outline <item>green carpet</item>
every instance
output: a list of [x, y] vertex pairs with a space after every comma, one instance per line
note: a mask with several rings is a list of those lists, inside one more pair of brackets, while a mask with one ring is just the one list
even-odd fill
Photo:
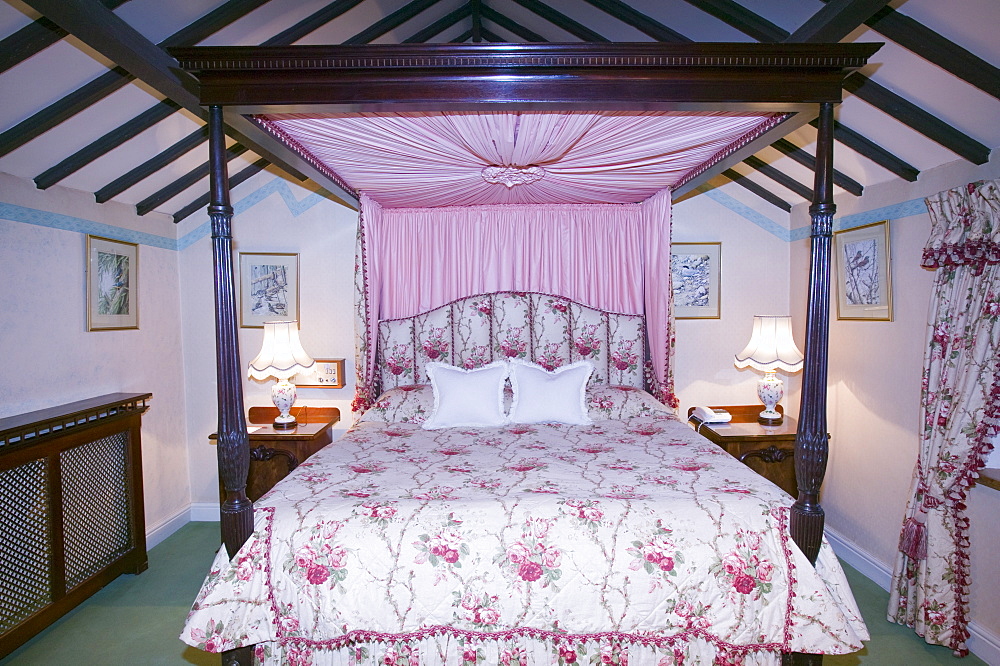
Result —
[[[185, 664], [220, 664], [220, 658], [187, 646], [178, 639], [182, 624], [220, 543], [218, 523], [189, 523], [149, 552], [149, 570], [138, 576], [121, 576], [1, 662], [2, 666], [64, 665]], [[957, 660], [947, 648], [927, 645], [909, 629], [887, 622], [884, 617], [889, 594], [849, 567], [845, 567], [853, 590], [873, 638], [862, 651], [849, 655], [824, 658], [824, 664], [830, 666], [952, 664], [956, 666], [975, 666], [985, 663], [973, 656]]]

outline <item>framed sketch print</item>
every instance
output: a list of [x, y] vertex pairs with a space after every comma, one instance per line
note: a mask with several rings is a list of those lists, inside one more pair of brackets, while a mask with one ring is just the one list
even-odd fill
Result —
[[674, 319], [720, 318], [721, 245], [718, 241], [706, 243], [671, 243], [671, 274], [674, 304]]
[[299, 301], [299, 277], [298, 254], [270, 253], [239, 253], [240, 287], [240, 326], [246, 328], [263, 328], [264, 321], [292, 321], [298, 319]]
[[316, 364], [314, 373], [307, 375], [300, 381], [293, 379], [293, 383], [299, 388], [343, 388], [345, 384], [344, 367], [345, 359], [318, 359], [314, 359]]
[[892, 321], [892, 298], [890, 264], [889, 222], [885, 220], [876, 223], [834, 233], [835, 246], [834, 250], [836, 262], [838, 319]]
[[87, 235], [87, 319], [89, 331], [107, 330], [138, 329], [138, 248], [136, 244]]

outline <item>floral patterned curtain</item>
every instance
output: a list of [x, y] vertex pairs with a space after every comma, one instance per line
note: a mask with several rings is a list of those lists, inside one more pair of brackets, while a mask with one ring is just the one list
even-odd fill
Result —
[[1000, 427], [1000, 181], [980, 181], [926, 198], [933, 228], [921, 264], [936, 271], [929, 314], [922, 386], [922, 426], [920, 448], [895, 564], [888, 613], [891, 620], [911, 627], [929, 643], [945, 645], [964, 657], [968, 635], [969, 542], [965, 500]]

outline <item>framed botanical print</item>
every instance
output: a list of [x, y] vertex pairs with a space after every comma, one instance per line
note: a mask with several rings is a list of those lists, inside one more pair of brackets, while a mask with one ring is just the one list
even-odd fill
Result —
[[685, 243], [676, 242], [671, 244], [671, 273], [675, 319], [720, 318], [721, 248], [721, 242]]
[[101, 237], [87, 235], [87, 323], [89, 331], [107, 330], [138, 329], [138, 245]]
[[893, 321], [892, 302], [889, 221], [879, 222], [834, 233], [838, 320], [862, 320]]
[[262, 328], [265, 321], [288, 321], [299, 320], [299, 255], [280, 253], [240, 253], [239, 258], [240, 292], [240, 326], [246, 328]]

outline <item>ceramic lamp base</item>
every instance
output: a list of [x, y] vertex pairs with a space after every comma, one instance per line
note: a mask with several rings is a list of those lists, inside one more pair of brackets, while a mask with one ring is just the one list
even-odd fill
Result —
[[783, 415], [775, 409], [784, 394], [783, 383], [776, 375], [775, 371], [769, 371], [758, 381], [757, 388], [759, 398], [766, 408], [758, 416], [758, 422], [764, 425], [778, 425], [782, 423]]
[[273, 426], [276, 429], [291, 429], [297, 427], [297, 421], [295, 417], [289, 413], [296, 399], [296, 390], [294, 385], [285, 378], [276, 382], [272, 389], [272, 399], [275, 406], [279, 412], [279, 416], [274, 419]]

